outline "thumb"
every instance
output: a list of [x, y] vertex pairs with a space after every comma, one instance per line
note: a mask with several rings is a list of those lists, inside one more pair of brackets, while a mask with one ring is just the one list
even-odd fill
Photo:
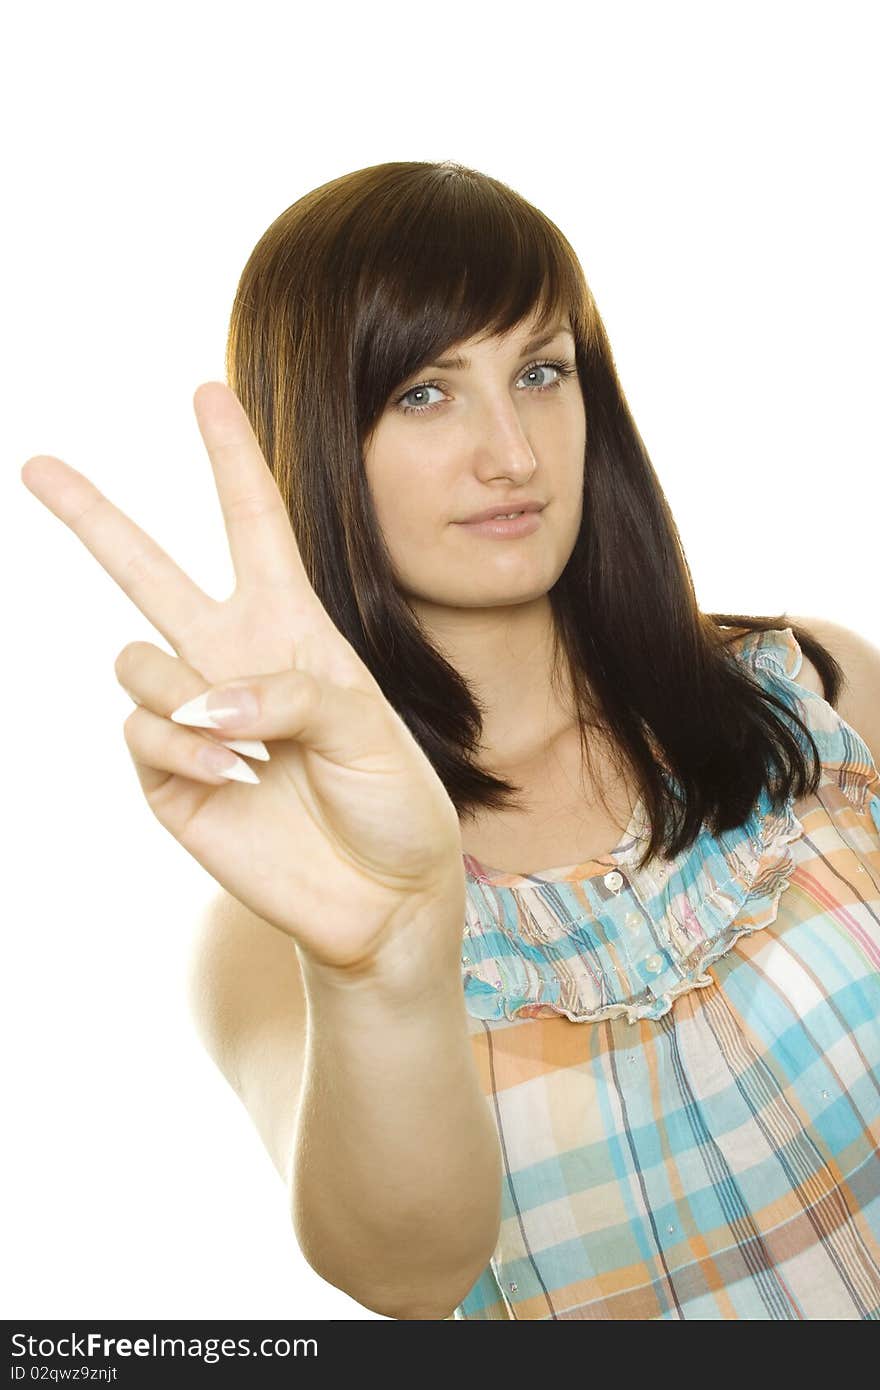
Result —
[[[322, 677], [296, 668], [277, 673], [265, 674], [212, 686], [174, 711], [168, 716], [175, 722], [248, 739], [296, 739], [325, 756], [345, 759], [375, 749], [374, 741], [367, 742], [363, 736], [367, 727], [377, 729], [377, 716], [385, 700], [369, 691], [335, 685]], [[386, 705], [388, 712], [394, 714], [390, 705]]]

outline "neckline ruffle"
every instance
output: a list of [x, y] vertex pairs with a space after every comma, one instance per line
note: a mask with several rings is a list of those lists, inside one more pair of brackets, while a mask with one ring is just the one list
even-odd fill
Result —
[[679, 994], [714, 982], [705, 970], [740, 938], [772, 923], [794, 866], [788, 846], [804, 832], [790, 801], [775, 810], [765, 789], [751, 817], [740, 828], [714, 836], [705, 828], [691, 849], [674, 861], [655, 859], [640, 870], [636, 865], [639, 837], [625, 851], [588, 864], [579, 880], [526, 876], [514, 885], [469, 879], [462, 961], [466, 1008], [473, 1017], [488, 1020], [564, 1016], [577, 1023], [624, 1016], [629, 1023], [663, 1017]]
[[[738, 828], [714, 836], [705, 826], [690, 849], [672, 861], [656, 858], [637, 868], [649, 830], [642, 800], [637, 801], [625, 835], [614, 849], [600, 858], [525, 875], [502, 873], [465, 854], [467, 897], [462, 963], [466, 1009], [473, 1017], [484, 1020], [563, 1016], [576, 1023], [624, 1016], [629, 1023], [663, 1017], [679, 995], [714, 983], [706, 968], [728, 952], [738, 939], [771, 925], [795, 867], [790, 846], [804, 835], [791, 798], [775, 807], [765, 786], [749, 818]], [[817, 741], [825, 779], [835, 781], [860, 808], [870, 787], [878, 787], [876, 769], [862, 740], [820, 696], [794, 684], [803, 656], [791, 628], [748, 634], [730, 645], [760, 681], [795, 704]]]

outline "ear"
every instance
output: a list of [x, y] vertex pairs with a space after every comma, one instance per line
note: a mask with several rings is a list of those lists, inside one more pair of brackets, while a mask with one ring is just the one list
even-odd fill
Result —
[[[830, 651], [843, 669], [844, 680], [837, 706], [838, 713], [861, 737], [868, 747], [876, 766], [880, 770], [880, 650], [857, 632], [826, 619], [792, 617], [792, 622], [807, 629]], [[805, 655], [801, 669], [796, 682], [822, 695], [823, 687], [818, 671]]]

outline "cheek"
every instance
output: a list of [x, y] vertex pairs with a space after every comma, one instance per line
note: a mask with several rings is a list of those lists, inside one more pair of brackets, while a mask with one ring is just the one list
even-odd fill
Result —
[[400, 470], [395, 475], [385, 478], [379, 494], [374, 494], [374, 501], [380, 526], [391, 550], [410, 550], [431, 545], [437, 538], [449, 513], [448, 499], [439, 494], [427, 476], [420, 478], [410, 471]]
[[398, 533], [422, 540], [438, 531], [453, 514], [450, 498], [453, 491], [449, 466], [442, 457], [433, 456], [427, 446], [415, 451], [410, 445], [400, 458], [393, 461], [384, 469], [378, 492], [378, 502], [387, 525]]

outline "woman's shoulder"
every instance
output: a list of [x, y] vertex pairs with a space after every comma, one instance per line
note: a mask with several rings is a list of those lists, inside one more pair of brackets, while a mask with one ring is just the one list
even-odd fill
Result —
[[[788, 627], [747, 634], [736, 638], [734, 645], [759, 674], [767, 670], [819, 698], [808, 703], [810, 713], [829, 716], [832, 709], [843, 726], [856, 731], [867, 747], [876, 766], [880, 766], [880, 649], [851, 628], [824, 618], [792, 617]], [[797, 639], [797, 632], [822, 646], [838, 665], [842, 678], [832, 706], [828, 704], [822, 674]]]
[[821, 677], [812, 662], [808, 661], [791, 626], [763, 629], [752, 629], [740, 628], [722, 629], [724, 645], [746, 665], [758, 671], [770, 668], [800, 683], [809, 682], [808, 688], [816, 687], [818, 693], [822, 693]]
[[[867, 783], [873, 792], [880, 792], [877, 768], [880, 764], [880, 653], [849, 630], [825, 620], [792, 618], [790, 627], [750, 631], [734, 639], [730, 645], [762, 686], [785, 703], [803, 721], [816, 745], [822, 767], [861, 804]], [[795, 633], [800, 632], [805, 641], [821, 644], [839, 667], [842, 679], [833, 704], [827, 699], [822, 673], [804, 651]]]
[[788, 626], [763, 630], [739, 628], [726, 630], [725, 644], [749, 665], [759, 670], [771, 667], [798, 685], [825, 699], [826, 688], [819, 670], [798, 641], [795, 632], [806, 632], [827, 647], [836, 660], [840, 661], [841, 643], [838, 634], [845, 631], [834, 625], [810, 619], [792, 618]]

